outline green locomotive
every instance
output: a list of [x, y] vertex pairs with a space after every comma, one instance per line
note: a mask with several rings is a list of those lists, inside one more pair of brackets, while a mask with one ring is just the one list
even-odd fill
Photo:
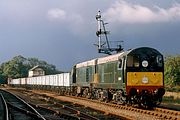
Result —
[[137, 104], [145, 106], [154, 105], [160, 103], [165, 92], [164, 87], [164, 83], [163, 76], [164, 70], [163, 57], [161, 53], [156, 50], [152, 48], [144, 47], [133, 49], [104, 57], [91, 60], [76, 64], [73, 68], [72, 73], [72, 82], [73, 80], [72, 89], [74, 94], [79, 95], [85, 97], [99, 99], [105, 101], [113, 101], [119, 104], [129, 103], [133, 104]]

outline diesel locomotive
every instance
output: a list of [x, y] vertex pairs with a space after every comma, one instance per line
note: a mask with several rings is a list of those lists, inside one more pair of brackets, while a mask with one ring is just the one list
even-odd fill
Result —
[[142, 106], [146, 107], [153, 106], [161, 103], [163, 95], [165, 94], [164, 83], [164, 67], [163, 56], [160, 52], [155, 49], [147, 47], [141, 47], [139, 48], [133, 49], [104, 57], [91, 60], [76, 64], [73, 68], [71, 73], [72, 77], [72, 93], [81, 96], [90, 98], [97, 99], [104, 101], [110, 101], [115, 102], [118, 104], [130, 104]]

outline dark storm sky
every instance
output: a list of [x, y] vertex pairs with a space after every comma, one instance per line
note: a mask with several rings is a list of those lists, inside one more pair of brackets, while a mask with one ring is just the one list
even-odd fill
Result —
[[19, 55], [26, 57], [35, 57], [55, 65], [59, 70], [70, 70], [72, 65], [76, 63], [101, 56], [103, 54], [98, 54], [96, 48], [93, 44], [97, 42], [97, 38], [95, 34], [97, 27], [95, 16], [98, 10], [102, 10], [102, 16], [107, 23], [108, 21], [107, 29], [111, 31], [109, 38], [111, 40], [124, 40], [124, 48], [126, 49], [144, 46], [152, 47], [157, 49], [164, 54], [180, 54], [180, 0], [158, 0], [144, 1], [136, 0], [132, 2], [131, 0], [78, 0], [5, 0], [0, 0], [0, 41], [1, 45], [0, 50], [0, 61], [1, 63], [11, 59], [13, 57]]

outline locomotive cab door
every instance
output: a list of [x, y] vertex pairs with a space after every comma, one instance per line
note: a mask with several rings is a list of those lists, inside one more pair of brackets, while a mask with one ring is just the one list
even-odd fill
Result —
[[119, 58], [118, 62], [118, 66], [119, 76], [118, 80], [122, 80], [124, 84], [125, 80], [124, 82], [124, 66], [125, 62], [124, 57], [123, 58]]
[[125, 81], [124, 78], [125, 80], [124, 75], [124, 69], [125, 65], [124, 67], [125, 62], [125, 58], [123, 57], [121, 58], [119, 58], [118, 63], [118, 80], [120, 84], [120, 88], [123, 89], [125, 88]]
[[72, 79], [72, 83], [76, 83], [76, 66], [77, 65], [73, 66], [73, 68], [71, 72]]

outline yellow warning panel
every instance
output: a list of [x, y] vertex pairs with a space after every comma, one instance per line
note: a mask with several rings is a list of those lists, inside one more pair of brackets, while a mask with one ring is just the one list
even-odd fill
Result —
[[162, 86], [163, 84], [163, 72], [128, 72], [127, 75], [127, 86]]

